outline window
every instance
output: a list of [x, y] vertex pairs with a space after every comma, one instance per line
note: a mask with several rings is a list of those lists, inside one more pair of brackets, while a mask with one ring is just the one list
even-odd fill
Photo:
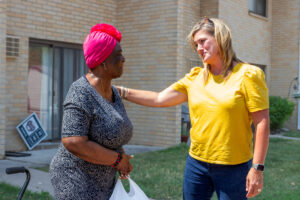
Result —
[[249, 0], [249, 12], [251, 12], [262, 16], [267, 17], [267, 0]]
[[14, 58], [19, 56], [19, 47], [20, 39], [17, 37], [9, 35], [7, 35], [6, 40], [6, 56], [12, 58]]
[[29, 47], [29, 58], [28, 81], [28, 115], [35, 111], [48, 135], [49, 136], [45, 139], [52, 140], [60, 139], [61, 132], [62, 110], [63, 101], [72, 82], [74, 81], [86, 73], [88, 69], [85, 65], [85, 62], [81, 45], [68, 44], [45, 41], [31, 40]]

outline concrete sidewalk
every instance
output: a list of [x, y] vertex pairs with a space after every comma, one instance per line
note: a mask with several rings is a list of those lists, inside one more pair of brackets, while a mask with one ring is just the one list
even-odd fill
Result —
[[[5, 169], [11, 167], [18, 167], [23, 166], [28, 168], [31, 174], [31, 179], [27, 189], [31, 191], [38, 192], [44, 191], [50, 193], [53, 197], [54, 193], [50, 180], [49, 173], [34, 169], [34, 168], [39, 167], [43, 167], [49, 165], [52, 158], [55, 154], [57, 152], [57, 148], [52, 148], [50, 149], [41, 149], [24, 152], [29, 154], [30, 152], [31, 156], [23, 157], [17, 157], [7, 156], [5, 160], [0, 160], [0, 182], [4, 182], [15, 186], [22, 187], [26, 178], [26, 174], [24, 173], [9, 175], [5, 174]], [[165, 149], [161, 147], [157, 147], [136, 145], [125, 145], [124, 148], [126, 153], [130, 155], [135, 154], [143, 153], [151, 151], [155, 151]]]

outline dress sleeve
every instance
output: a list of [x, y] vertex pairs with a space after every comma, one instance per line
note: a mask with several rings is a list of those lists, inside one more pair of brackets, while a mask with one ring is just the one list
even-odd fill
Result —
[[188, 93], [188, 89], [193, 81], [197, 76], [200, 73], [201, 69], [200, 67], [193, 67], [190, 72], [186, 74], [183, 78], [176, 82], [171, 85], [170, 87], [182, 93], [186, 94]]
[[254, 66], [250, 66], [250, 67], [245, 73], [245, 75], [242, 84], [242, 90], [244, 94], [247, 108], [248, 108], [249, 112], [254, 112], [266, 109], [270, 108], [269, 107], [269, 102], [268, 89], [266, 84], [264, 72], [259, 68]]
[[89, 131], [90, 121], [90, 117], [85, 110], [74, 104], [70, 103], [64, 106], [63, 120], [62, 123], [62, 137], [79, 136], [87, 136]]

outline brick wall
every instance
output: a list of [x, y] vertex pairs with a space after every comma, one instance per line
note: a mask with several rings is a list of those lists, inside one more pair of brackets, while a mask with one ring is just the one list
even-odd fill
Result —
[[205, 16], [211, 18], [217, 18], [219, 14], [219, 0], [200, 0], [201, 8], [200, 12], [200, 16], [203, 17]]
[[[178, 0], [178, 36], [177, 59], [177, 80], [183, 77], [186, 73], [190, 72], [191, 68], [197, 66], [201, 63], [200, 58], [196, 52], [191, 48], [190, 41], [187, 37], [193, 27], [200, 19], [200, 12], [202, 8], [202, 4], [197, 0]], [[178, 130], [181, 129], [181, 112], [182, 110], [181, 105], [177, 106], [176, 127], [178, 127]], [[188, 106], [187, 102], [182, 105]]]
[[177, 74], [177, 79], [178, 79], [182, 78], [185, 74], [189, 72], [192, 67], [195, 67], [195, 64], [201, 60], [197, 53], [193, 50], [187, 37], [194, 25], [199, 21], [201, 16], [200, 12], [203, 8], [202, 9], [202, 4], [197, 0], [179, 0], [178, 9], [178, 41], [177, 56], [178, 60], [177, 63], [178, 67]]
[[[197, 55], [192, 51], [186, 38], [192, 26], [199, 20], [200, 6], [199, 1], [193, 1], [179, 0], [178, 2], [170, 0], [166, 1], [139, 1], [125, 0], [119, 2], [117, 10], [118, 15], [117, 20], [118, 27], [124, 36], [122, 44], [123, 49], [126, 60], [124, 74], [120, 79], [115, 81], [115, 83], [129, 87], [155, 91], [160, 91], [179, 79], [190, 70], [189, 59], [199, 59]], [[130, 143], [134, 144], [138, 144], [162, 146], [168, 146], [180, 143], [181, 117], [181, 106], [177, 106], [172, 108], [151, 108], [139, 106], [131, 103], [125, 102], [126, 109], [134, 125], [134, 136]]]
[[5, 156], [5, 130], [6, 114], [5, 110], [6, 96], [6, 90], [5, 75], [6, 63], [5, 54], [6, 52], [5, 47], [6, 27], [6, 0], [1, 0], [0, 3], [0, 114], [0, 159], [3, 159]]
[[270, 85], [271, 54], [271, 37], [272, 15], [272, 2], [268, 1], [268, 17], [262, 17], [252, 14], [248, 13], [248, 0], [237, 1], [227, 0], [222, 1], [216, 0], [200, 0], [201, 8], [200, 13], [201, 17], [205, 16], [210, 17], [216, 17], [221, 19], [228, 25], [231, 30], [232, 34], [233, 46], [236, 53], [239, 58], [247, 62], [263, 65], [267, 65], [266, 72], [266, 76], [268, 85]]
[[[178, 10], [177, 2], [172, 0], [160, 1], [156, 0], [152, 1], [142, 1], [124, 0], [117, 3], [117, 26], [123, 34], [122, 46], [126, 60], [123, 76], [113, 83], [120, 84], [132, 88], [159, 91], [165, 88], [175, 81], [177, 77], [177, 14]], [[125, 102], [125, 104], [128, 114], [134, 125], [134, 136], [130, 143], [147, 145], [166, 146], [179, 143], [179, 136], [180, 132], [176, 118], [178, 115], [178, 109], [174, 108], [149, 108]]]
[[[199, 20], [201, 16], [218, 17], [224, 20], [232, 30], [234, 48], [239, 58], [248, 62], [267, 65], [266, 75], [271, 94], [285, 96], [291, 79], [298, 73], [298, 64], [299, 49], [298, 45], [300, 29], [299, 24], [299, 1], [295, 0], [287, 1], [280, 0], [275, 2], [268, 0], [268, 17], [264, 18], [248, 13], [248, 1], [216, 0], [187, 0], [145, 1], [125, 0], [119, 1], [111, 0], [87, 1], [75, 0], [58, 1], [36, 0], [0, 0], [0, 53], [0, 100], [0, 112], [5, 114], [0, 116], [0, 159], [4, 154], [4, 144], [6, 150], [22, 150], [26, 149], [15, 128], [27, 115], [27, 89], [29, 38], [33, 38], [82, 44], [84, 38], [88, 33], [91, 26], [97, 23], [109, 23], [117, 26], [123, 34], [122, 46], [126, 60], [123, 76], [113, 83], [133, 88], [160, 91], [179, 79], [193, 67], [193, 63], [199, 61], [198, 55], [192, 51], [185, 39], [193, 25]], [[181, 107], [165, 108], [148, 108], [125, 102], [126, 109], [134, 125], [134, 136], [130, 143], [161, 146], [169, 146], [180, 142], [180, 125]], [[20, 56], [15, 59], [5, 59], [5, 37], [6, 33], [20, 38]], [[290, 124], [295, 128], [295, 116]]]
[[271, 42], [272, 8], [271, 1], [268, 1], [268, 6], [267, 17], [262, 17], [252, 14], [248, 13], [248, 0], [236, 1], [229, 0], [219, 1], [219, 18], [223, 20], [230, 28], [232, 33], [233, 45], [235, 51], [238, 57], [244, 61], [251, 63], [263, 65], [267, 65], [266, 72], [266, 76], [268, 85], [270, 88], [270, 82], [271, 56]]
[[27, 94], [28, 58], [28, 38], [19, 35], [20, 41], [19, 57], [15, 59], [16, 58], [8, 58], [6, 64], [6, 98], [10, 100], [6, 104], [6, 150], [11, 151], [20, 151], [26, 149], [26, 147], [22, 139], [19, 135], [16, 129], [16, 126], [27, 117]]
[[[273, 9], [272, 13], [273, 17], [272, 30], [272, 51], [271, 53], [272, 57], [271, 80], [271, 85], [270, 92], [272, 95], [281, 96], [286, 98], [289, 96], [289, 100], [295, 101], [292, 97], [292, 93], [293, 91], [290, 87], [291, 82], [294, 78], [298, 76], [299, 56], [299, 41], [300, 29], [299, 25], [300, 19], [300, 4], [299, 0], [283, 1], [285, 0], [280, 0], [276, 1], [273, 1]], [[290, 128], [295, 129], [297, 128], [297, 114], [298, 116], [297, 108], [295, 108], [293, 117], [289, 121], [286, 125]]]
[[28, 0], [24, 1], [18, 0], [10, 0], [8, 4], [8, 33], [11, 34], [20, 35], [27, 37], [51, 40], [75, 43], [82, 44], [84, 38], [89, 31], [92, 25], [99, 23], [108, 23], [115, 24], [115, 11], [116, 7], [115, 0], [88, 0], [84, 1], [78, 0], [53, 1], [41, 0]]
[[[6, 95], [10, 101], [6, 105], [7, 120], [6, 123], [6, 150], [11, 150], [20, 151], [26, 149], [24, 144], [16, 130], [16, 126], [27, 117], [27, 87], [29, 38], [33, 38], [82, 44], [85, 37], [89, 32], [91, 26], [97, 23], [106, 23], [115, 24], [116, 8], [116, 0], [100, 0], [102, 1], [87, 0], [83, 1], [79, 0], [65, 1], [29, 0], [25, 1], [17, 0], [9, 0], [7, 6], [7, 34], [20, 37], [20, 47], [21, 51], [19, 57], [15, 59], [11, 59], [7, 60], [7, 70], [6, 74], [7, 88]], [[0, 24], [2, 24], [2, 13], [1, 18]], [[1, 38], [3, 29], [1, 29]]]
[[[124, 36], [122, 44], [126, 59], [124, 75], [121, 79], [115, 81], [116, 84], [120, 84], [129, 87], [156, 91], [160, 91], [179, 79], [190, 70], [189, 59], [196, 60], [200, 58], [192, 51], [186, 38], [192, 26], [199, 20], [200, 6], [199, 1], [193, 1], [179, 0], [178, 2], [172, 1], [153, 1], [149, 2], [143, 1], [138, 2], [129, 0], [119, 2], [117, 9], [120, 17], [117, 19], [117, 23]], [[181, 118], [181, 106], [177, 106], [172, 108], [149, 108], [140, 106], [125, 102], [126, 108], [131, 119], [134, 125], [134, 136], [130, 143], [149, 145], [168, 146], [180, 143]]]

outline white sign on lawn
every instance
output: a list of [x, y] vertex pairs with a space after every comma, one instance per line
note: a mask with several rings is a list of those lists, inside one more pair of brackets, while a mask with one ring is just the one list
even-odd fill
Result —
[[43, 139], [47, 137], [47, 133], [46, 132], [41, 125], [41, 124], [36, 114], [37, 113], [33, 113], [29, 116], [22, 122], [17, 126], [17, 129], [22, 138], [27, 146], [29, 150], [33, 149], [34, 147], [40, 143]]

